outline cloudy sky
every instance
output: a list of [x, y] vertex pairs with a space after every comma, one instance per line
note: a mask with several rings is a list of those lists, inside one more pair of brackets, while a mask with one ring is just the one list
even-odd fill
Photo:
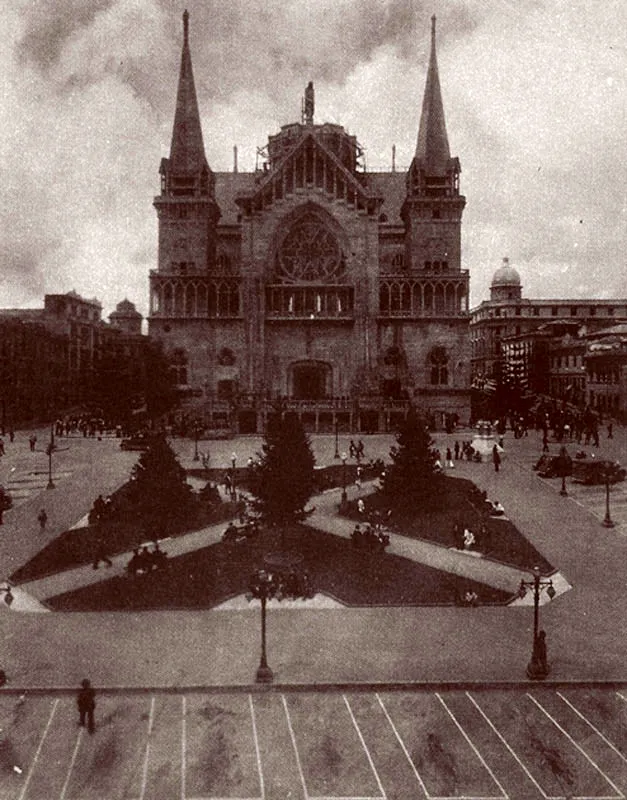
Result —
[[254, 169], [256, 149], [283, 124], [298, 120], [304, 86], [313, 79], [316, 89], [316, 120], [342, 123], [364, 145], [368, 167], [389, 168], [394, 143], [398, 165], [409, 165], [415, 146], [428, 52], [431, 13], [438, 15], [438, 57], [451, 151], [462, 160], [462, 189], [468, 200], [463, 222], [463, 266], [471, 271], [471, 304], [487, 298], [491, 276], [505, 254], [520, 271], [526, 297], [627, 297], [627, 141], [627, 2], [619, 0], [351, 0], [3, 0], [0, 45], [0, 167], [3, 191], [0, 201], [0, 307], [38, 306], [46, 292], [75, 291], [102, 300], [105, 316], [126, 296], [145, 314], [148, 301], [148, 271], [156, 266], [156, 217], [151, 200], [157, 192], [159, 158], [168, 154], [180, 57], [183, 8], [190, 9], [190, 40], [208, 160], [215, 171], [232, 169], [234, 143], [238, 145], [240, 170]]

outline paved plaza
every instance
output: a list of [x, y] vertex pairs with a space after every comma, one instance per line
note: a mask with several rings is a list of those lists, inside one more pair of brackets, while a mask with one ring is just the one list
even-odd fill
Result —
[[[455, 474], [470, 478], [503, 504], [510, 519], [555, 566], [561, 582], [557, 598], [541, 605], [541, 623], [548, 635], [551, 678], [541, 689], [527, 681], [525, 671], [531, 648], [533, 610], [529, 606], [405, 608], [273, 607], [268, 613], [268, 657], [276, 682], [268, 692], [253, 685], [259, 658], [259, 610], [244, 603], [223, 610], [122, 613], [47, 613], [44, 597], [87, 580], [100, 580], [124, 566], [121, 555], [111, 571], [82, 568], [45, 579], [40, 586], [16, 587], [13, 607], [0, 606], [3, 647], [1, 663], [9, 678], [0, 700], [0, 799], [198, 797], [311, 798], [316, 797], [623, 798], [627, 787], [625, 597], [627, 550], [627, 491], [624, 483], [611, 488], [612, 529], [604, 528], [605, 491], [568, 482], [568, 497], [559, 496], [560, 480], [542, 480], [530, 469], [540, 451], [540, 438], [534, 431], [521, 440], [506, 439], [506, 456], [498, 475], [490, 464], [456, 463]], [[7, 576], [61, 531], [83, 522], [96, 494], [111, 492], [126, 479], [138, 454], [121, 451], [117, 440], [61, 439], [53, 465], [54, 489], [47, 490], [46, 453], [29, 451], [26, 432], [20, 432], [0, 463], [0, 479], [17, 498], [1, 529], [0, 556]], [[490, 584], [517, 587], [521, 573], [483, 559], [473, 559], [419, 542], [406, 556], [433, 562], [446, 571], [468, 570]], [[241, 465], [260, 448], [260, 438], [200, 442], [214, 466], [230, 466], [233, 453]], [[98, 689], [97, 730], [93, 737], [76, 727], [74, 690], [86, 675]], [[317, 523], [346, 536], [345, 524], [333, 516], [339, 493], [332, 491], [315, 499]], [[612, 440], [602, 439], [597, 455], [625, 459], [626, 431], [619, 429]], [[317, 463], [334, 463], [334, 436], [313, 437]], [[364, 437], [367, 458], [387, 455], [393, 437]], [[224, 526], [182, 537], [181, 548], [204, 547]], [[192, 467], [193, 442], [174, 440], [182, 464]], [[44, 506], [49, 514], [46, 529], [40, 532], [36, 513]], [[443, 449], [457, 438], [438, 433], [436, 444]], [[394, 537], [392, 548], [408, 547], [402, 537]], [[471, 438], [471, 431], [460, 431], [457, 439]]]
[[62, 800], [210, 798], [387, 800], [454, 798], [469, 800], [545, 800], [549, 798], [624, 799], [627, 788], [627, 692], [618, 689], [542, 688], [533, 689], [406, 691], [113, 693], [98, 697], [95, 734], [78, 727], [73, 699], [66, 696], [0, 697], [0, 723], [12, 733], [0, 742], [0, 797], [7, 800]]

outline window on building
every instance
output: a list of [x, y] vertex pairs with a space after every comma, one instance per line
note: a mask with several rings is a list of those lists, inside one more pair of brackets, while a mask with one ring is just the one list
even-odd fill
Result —
[[572, 306], [570, 309], [570, 315], [574, 317], [575, 316], [577, 316], [578, 310], [577, 306]]
[[441, 212], [439, 208], [434, 208], [432, 211], [432, 218], [435, 219], [440, 219], [441, 215]]
[[551, 311], [552, 316], [558, 316], [558, 307], [556, 306], [552, 306]]
[[608, 307], [607, 310], [608, 316], [613, 316], [614, 314], [614, 308], [612, 307]]
[[448, 385], [448, 357], [445, 347], [439, 346], [433, 349], [429, 355], [430, 381], [431, 385]]
[[397, 252], [392, 256], [391, 263], [392, 268], [396, 270], [402, 270], [405, 265], [404, 254], [401, 252]]

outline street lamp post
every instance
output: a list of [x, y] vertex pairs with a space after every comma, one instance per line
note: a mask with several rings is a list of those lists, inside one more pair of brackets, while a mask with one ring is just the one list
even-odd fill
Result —
[[199, 461], [199, 455], [198, 446], [200, 427], [198, 422], [196, 421], [194, 425], [194, 438], [195, 446], [193, 458], [195, 462]]
[[340, 459], [339, 446], [339, 420], [336, 414], [335, 421], [335, 446], [334, 459]]
[[266, 607], [267, 599], [273, 596], [274, 592], [274, 587], [272, 575], [265, 570], [260, 569], [253, 576], [251, 580], [251, 589], [252, 595], [260, 600], [261, 606], [261, 652], [260, 663], [256, 673], [256, 682], [261, 683], [269, 683], [273, 681], [273, 673], [267, 662], [266, 643]]
[[341, 502], [343, 506], [347, 502], [346, 479], [346, 468], [347, 454], [343, 451], [341, 455], [342, 465], [342, 487]]
[[608, 463], [605, 469], [605, 476], [606, 498], [606, 507], [605, 516], [602, 525], [607, 528], [612, 528], [616, 525], [611, 518], [610, 511], [610, 471], [611, 469]]
[[232, 471], [231, 492], [231, 496], [233, 500], [236, 498], [236, 484], [235, 480], [236, 476], [235, 472], [236, 466], [237, 457], [236, 453], [232, 453], [231, 458]]
[[55, 444], [52, 438], [46, 447], [46, 453], [48, 456], [49, 465], [48, 463], [48, 479], [47, 490], [55, 489], [55, 485], [52, 476], [52, 455], [57, 446]]
[[559, 469], [559, 473], [561, 477], [562, 484], [561, 482], [560, 496], [569, 496], [566, 487], [566, 476], [572, 472], [572, 461], [566, 449], [566, 447], [562, 446], [558, 457]]
[[539, 625], [539, 599], [541, 590], [546, 588], [549, 599], [553, 599], [556, 593], [551, 580], [546, 581], [542, 581], [539, 567], [535, 566], [533, 569], [533, 580], [529, 581], [521, 580], [518, 594], [521, 599], [525, 596], [528, 588], [533, 589], [534, 611], [533, 646], [531, 659], [527, 667], [527, 674], [530, 679], [543, 679], [547, 677], [549, 670], [548, 664], [546, 662], [546, 650], [542, 654], [541, 649], [544, 637], [540, 638]]

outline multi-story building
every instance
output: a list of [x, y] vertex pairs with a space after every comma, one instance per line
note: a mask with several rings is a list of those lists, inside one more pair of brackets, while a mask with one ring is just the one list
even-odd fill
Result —
[[67, 353], [68, 345], [66, 337], [52, 331], [42, 322], [35, 319], [22, 319], [13, 314], [0, 312], [0, 428], [2, 433], [25, 421], [50, 418], [67, 390]]
[[416, 150], [407, 173], [366, 171], [359, 142], [340, 125], [314, 122], [314, 87], [306, 88], [301, 121], [286, 125], [268, 140], [263, 168], [253, 172], [213, 173], [206, 160], [189, 45], [189, 19], [186, 11], [176, 109], [169, 157], [161, 161], [161, 192], [155, 199], [159, 228], [158, 266], [150, 275], [149, 335], [163, 342], [174, 361], [180, 386], [205, 415], [228, 413], [232, 426], [241, 431], [262, 430], [266, 405], [279, 399], [305, 409], [303, 422], [319, 430], [339, 423], [357, 430], [382, 428], [390, 423], [390, 409], [414, 401], [440, 424], [448, 416], [469, 417], [468, 271], [461, 269], [461, 220], [465, 202], [459, 187], [460, 164], [450, 153], [436, 58], [435, 17], [432, 21], [431, 49]]
[[144, 407], [151, 394], [168, 388], [163, 376], [164, 362], [155, 343], [141, 334], [142, 316], [128, 300], [121, 301], [110, 316], [110, 325], [101, 319], [101, 304], [96, 300], [86, 300], [73, 291], [66, 294], [45, 295], [43, 309], [0, 309], [0, 421], [3, 427], [39, 420], [51, 419], [69, 411], [98, 406], [105, 414], [119, 417]]
[[587, 401], [589, 406], [605, 415], [627, 422], [627, 323], [609, 327], [587, 337], [585, 364], [587, 376]]
[[[627, 321], [627, 299], [604, 300], [574, 299], [528, 299], [523, 297], [519, 272], [504, 257], [502, 265], [494, 274], [490, 290], [490, 298], [471, 310], [470, 330], [473, 384], [479, 387], [489, 383], [490, 388], [497, 388], [490, 398], [498, 405], [511, 399], [508, 387], [515, 386], [521, 392], [549, 394], [552, 386], [562, 386], [562, 381], [551, 370], [551, 348], [556, 346], [568, 332], [572, 336], [594, 332], [615, 322]], [[569, 374], [564, 390], [571, 384], [571, 378], [580, 378], [574, 385], [581, 393], [582, 353], [576, 368], [577, 354], [568, 352], [569, 364], [578, 374]]]

